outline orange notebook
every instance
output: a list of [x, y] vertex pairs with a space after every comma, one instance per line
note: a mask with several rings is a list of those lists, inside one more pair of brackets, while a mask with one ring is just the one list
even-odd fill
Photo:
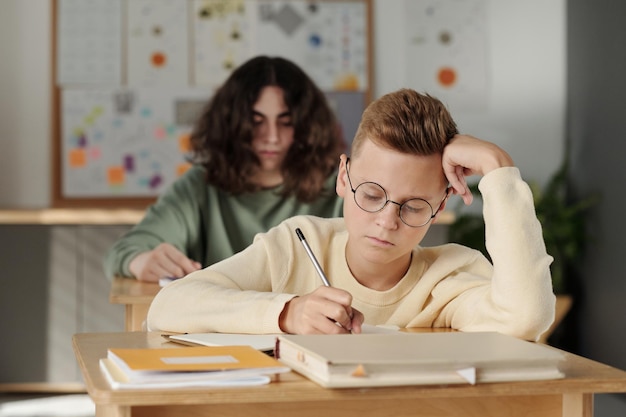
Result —
[[161, 387], [222, 385], [244, 385], [268, 383], [271, 375], [291, 371], [288, 367], [269, 356], [249, 346], [202, 346], [153, 349], [112, 348], [108, 350], [107, 358], [100, 361], [101, 368], [106, 378], [114, 388], [156, 388]]

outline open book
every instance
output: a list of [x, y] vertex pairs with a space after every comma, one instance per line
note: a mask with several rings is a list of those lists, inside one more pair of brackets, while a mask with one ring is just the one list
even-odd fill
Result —
[[452, 332], [448, 333], [411, 333], [332, 335], [282, 335], [278, 337], [276, 357], [296, 371], [325, 387], [354, 387], [408, 385], [453, 384], [529, 380], [559, 379], [563, 377], [557, 366], [563, 358], [562, 353], [546, 346], [529, 342], [494, 332], [470, 333]]
[[100, 359], [100, 367], [105, 377], [114, 389], [155, 388], [166, 388], [200, 386], [226, 386], [257, 385], [269, 383], [272, 375], [291, 371], [288, 367], [263, 353], [249, 346], [234, 346], [204, 347], [188, 347], [153, 349], [147, 348], [131, 349], [108, 349], [107, 358]]

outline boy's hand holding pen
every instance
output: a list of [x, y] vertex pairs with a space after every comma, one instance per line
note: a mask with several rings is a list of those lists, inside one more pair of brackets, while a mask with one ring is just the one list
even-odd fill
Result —
[[309, 294], [292, 299], [285, 307], [280, 318], [280, 326], [283, 331], [290, 333], [304, 334], [321, 333], [326, 334], [349, 333], [360, 333], [364, 318], [361, 312], [351, 307], [352, 297], [347, 291], [331, 287], [325, 274], [305, 239], [300, 229], [295, 229], [297, 234], [324, 285]]

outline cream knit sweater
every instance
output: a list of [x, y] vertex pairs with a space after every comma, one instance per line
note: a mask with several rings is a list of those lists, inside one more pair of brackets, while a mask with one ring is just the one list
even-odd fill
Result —
[[487, 248], [493, 260], [493, 266], [480, 252], [455, 244], [448, 244], [436, 247], [418, 247], [414, 249], [411, 265], [406, 274], [396, 286], [386, 291], [373, 290], [363, 286], [351, 275], [345, 260], [345, 248], [348, 236], [343, 219], [323, 219], [311, 216], [299, 216], [288, 219], [266, 233], [257, 235], [251, 246], [230, 258], [165, 286], [154, 299], [148, 314], [148, 329], [154, 330], [185, 332], [280, 333], [278, 318], [286, 302], [297, 295], [309, 293], [322, 284], [294, 231], [300, 227], [333, 286], [349, 291], [353, 297], [353, 306], [364, 314], [365, 322], [372, 325], [387, 324], [402, 327], [448, 327], [464, 331], [496, 331], [534, 341], [547, 329], [554, 319], [555, 297], [552, 290], [549, 266], [552, 259], [546, 252], [540, 224], [535, 215], [532, 194], [516, 168], [508, 167], [494, 170], [481, 179], [479, 186], [483, 198]]

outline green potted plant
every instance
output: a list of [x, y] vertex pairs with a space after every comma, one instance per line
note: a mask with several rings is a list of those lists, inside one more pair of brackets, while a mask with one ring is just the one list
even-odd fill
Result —
[[[554, 259], [551, 270], [554, 291], [557, 296], [557, 308], [555, 321], [550, 330], [542, 337], [542, 341], [546, 341], [548, 337], [565, 316], [571, 307], [573, 300], [571, 293], [572, 289], [571, 271], [578, 266], [589, 237], [586, 231], [586, 219], [588, 210], [599, 201], [599, 196], [595, 194], [576, 200], [570, 200], [567, 191], [567, 178], [568, 166], [565, 162], [559, 170], [555, 172], [543, 189], [536, 182], [528, 182], [534, 198], [537, 217], [541, 224], [547, 251]], [[479, 250], [489, 257], [485, 247], [485, 234], [482, 214], [462, 210], [461, 204], [455, 209], [456, 215], [455, 222], [448, 227], [448, 240], [468, 246]], [[472, 184], [470, 188], [475, 198], [481, 199], [477, 184]]]

